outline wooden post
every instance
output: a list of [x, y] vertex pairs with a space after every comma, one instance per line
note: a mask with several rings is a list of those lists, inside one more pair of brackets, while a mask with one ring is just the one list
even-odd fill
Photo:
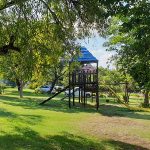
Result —
[[83, 105], [83, 87], [82, 85], [81, 92], [81, 101]]
[[86, 77], [85, 73], [84, 71], [83, 78], [84, 90], [84, 106], [85, 108], [86, 96], [85, 89]]
[[70, 61], [69, 63], [69, 108], [71, 108], [71, 80], [70, 77], [71, 79], [70, 66]]
[[92, 92], [92, 104], [93, 102], [93, 90]]
[[79, 85], [79, 104], [80, 102], [81, 92], [80, 94], [81, 90]]
[[98, 79], [98, 60], [97, 62], [97, 67], [96, 74], [97, 72], [96, 85], [96, 101], [97, 105], [96, 103], [96, 108], [98, 111], [99, 105], [99, 87], [98, 82], [99, 84]]
[[80, 71], [78, 74], [78, 78], [76, 79], [78, 79], [79, 91], [79, 104], [80, 102], [80, 96], [81, 98], [80, 90], [81, 92], [80, 87]]
[[83, 70], [81, 73], [81, 83], [80, 81], [81, 87], [81, 101], [83, 105]]
[[73, 106], [75, 106], [75, 94], [74, 91], [75, 93], [74, 86], [74, 82], [73, 84]]

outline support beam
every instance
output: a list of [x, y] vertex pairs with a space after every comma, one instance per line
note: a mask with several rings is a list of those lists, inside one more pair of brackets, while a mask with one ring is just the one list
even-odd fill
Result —
[[79, 85], [79, 102], [80, 104], [81, 96], [81, 89]]
[[66, 87], [55, 94], [51, 96], [51, 97], [46, 100], [44, 100], [44, 101], [39, 104], [42, 105], [47, 102], [51, 100], [51, 99], [55, 97], [66, 90], [69, 86], [66, 86]]
[[97, 79], [97, 83], [96, 88], [97, 86], [96, 91], [96, 108], [98, 111], [99, 105], [99, 87], [98, 82], [99, 84], [98, 79], [98, 61], [97, 63], [97, 71], [96, 69], [97, 76], [96, 81]]
[[85, 87], [86, 77], [84, 72], [83, 76], [84, 88], [83, 87], [84, 91], [84, 108], [85, 106], [86, 98]]
[[73, 106], [75, 106], [75, 94], [74, 91], [75, 93], [74, 85], [73, 83]]
[[69, 63], [69, 108], [71, 108], [71, 79], [70, 66], [70, 61]]

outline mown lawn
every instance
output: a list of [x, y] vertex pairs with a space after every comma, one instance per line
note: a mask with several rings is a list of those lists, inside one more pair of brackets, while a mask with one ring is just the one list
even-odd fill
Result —
[[48, 95], [39, 94], [39, 95], [36, 94], [31, 90], [26, 89], [24, 98], [20, 99], [16, 90], [17, 89], [6, 89], [4, 94], [0, 96], [0, 150], [25, 150], [23, 149], [32, 150], [110, 150], [135, 150], [150, 149], [150, 116], [149, 112], [139, 112], [131, 111], [117, 104], [113, 103], [105, 104], [103, 101], [98, 112], [93, 107], [88, 105], [87, 108], [77, 105], [73, 108], [69, 109], [67, 99], [61, 101], [63, 95], [59, 96], [43, 106], [40, 106], [39, 103], [40, 102], [48, 97]]

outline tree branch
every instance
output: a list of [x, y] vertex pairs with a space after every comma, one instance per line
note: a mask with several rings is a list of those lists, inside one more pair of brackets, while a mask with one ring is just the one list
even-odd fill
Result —
[[19, 52], [20, 52], [20, 49], [19, 48], [14, 46], [15, 38], [13, 34], [10, 38], [10, 41], [8, 45], [3, 45], [5, 46], [0, 47], [0, 55], [5, 55], [10, 51], [8, 50], [13, 50]]
[[61, 25], [62, 28], [64, 28], [61, 22], [58, 18], [56, 14], [48, 5], [44, 0], [40, 0], [47, 8], [51, 14], [53, 18], [58, 25]]

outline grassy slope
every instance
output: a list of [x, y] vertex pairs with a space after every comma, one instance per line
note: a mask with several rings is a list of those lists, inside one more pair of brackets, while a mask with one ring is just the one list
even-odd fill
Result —
[[[102, 105], [98, 113], [92, 108], [81, 108], [77, 107], [69, 109], [67, 105], [67, 101], [60, 101], [61, 96], [51, 101], [47, 104], [43, 106], [39, 106], [38, 104], [41, 100], [46, 98], [46, 95], [37, 95], [28, 90], [25, 91], [25, 96], [23, 99], [19, 99], [18, 94], [15, 89], [7, 89], [4, 95], [0, 96], [0, 149], [13, 150], [23, 149], [42, 150], [52, 149], [61, 150], [88, 150], [127, 149], [131, 150], [134, 149], [145, 149], [142, 147], [149, 147], [144, 144], [150, 144], [146, 141], [150, 140], [150, 129], [148, 125], [150, 122], [150, 115], [145, 112], [133, 112], [126, 110], [128, 109], [118, 107], [114, 105]], [[136, 141], [131, 142], [129, 138]], [[139, 139], [134, 139], [137, 135]], [[124, 123], [129, 122], [129, 125]]]

